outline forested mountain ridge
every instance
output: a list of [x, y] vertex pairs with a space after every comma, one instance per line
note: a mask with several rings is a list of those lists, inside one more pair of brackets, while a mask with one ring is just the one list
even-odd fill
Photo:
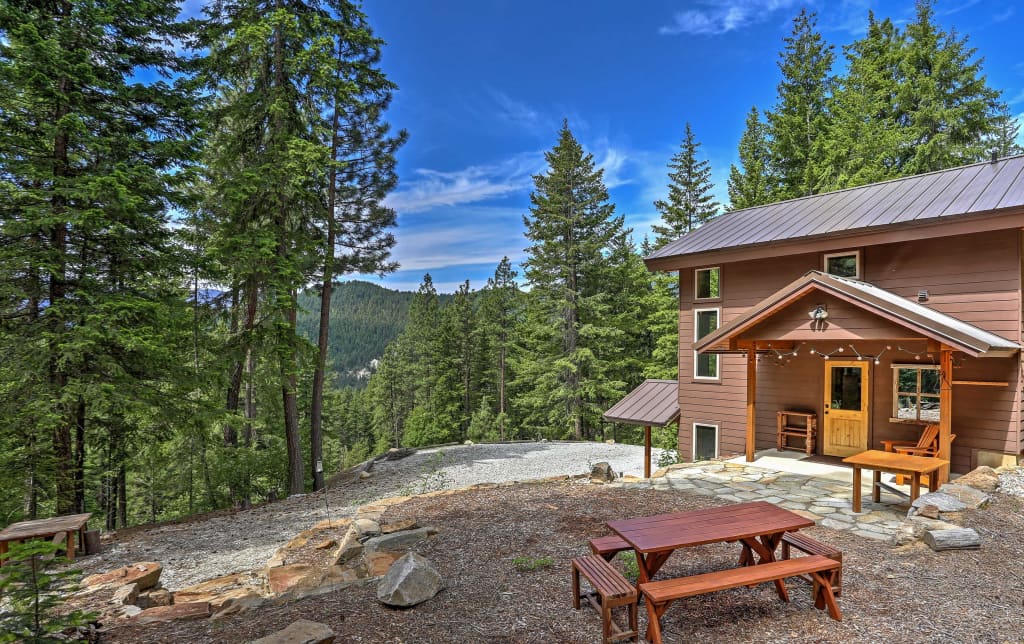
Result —
[[[330, 337], [327, 369], [333, 376], [333, 383], [339, 387], [364, 387], [371, 373], [371, 362], [383, 356], [385, 347], [403, 331], [407, 323], [409, 306], [414, 296], [413, 292], [392, 290], [365, 281], [348, 281], [335, 284], [330, 309]], [[320, 296], [316, 289], [310, 289], [300, 294], [298, 300], [299, 309], [297, 328], [299, 334], [315, 344], [319, 326]]]

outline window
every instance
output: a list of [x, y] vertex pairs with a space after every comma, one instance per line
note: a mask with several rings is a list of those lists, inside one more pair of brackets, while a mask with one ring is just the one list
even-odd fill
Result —
[[[695, 342], [718, 329], [719, 323], [719, 309], [695, 309]], [[695, 369], [694, 374], [695, 378], [710, 379], [719, 379], [719, 355], [709, 353], [701, 354], [695, 353]]]
[[700, 424], [695, 423], [693, 426], [693, 461], [699, 461], [717, 458], [718, 454], [718, 425]]
[[712, 268], [698, 269], [695, 272], [695, 299], [701, 300], [706, 299], [717, 299], [721, 297], [720, 290], [720, 270], [717, 266]]
[[860, 250], [838, 253], [824, 254], [824, 272], [835, 276], [859, 279], [861, 277], [860, 254]]
[[939, 422], [940, 410], [940, 373], [938, 365], [893, 365], [893, 376], [894, 388], [892, 421], [921, 421], [931, 423]]

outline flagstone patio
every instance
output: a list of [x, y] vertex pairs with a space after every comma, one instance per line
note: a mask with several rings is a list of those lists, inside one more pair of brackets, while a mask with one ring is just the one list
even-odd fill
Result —
[[[856, 515], [852, 510], [852, 470], [845, 467], [809, 462], [791, 454], [771, 449], [760, 452], [752, 463], [745, 462], [742, 457], [724, 461], [709, 461], [673, 465], [656, 473], [651, 479], [615, 482], [608, 484], [628, 488], [652, 487], [656, 489], [670, 489], [685, 490], [695, 494], [716, 497], [724, 502], [766, 501], [797, 512], [830, 529], [850, 531], [863, 537], [880, 540], [891, 540], [905, 519], [909, 507], [908, 500], [883, 491], [882, 503], [870, 504], [870, 476], [864, 488], [864, 512]], [[909, 493], [908, 486], [886, 484]]]

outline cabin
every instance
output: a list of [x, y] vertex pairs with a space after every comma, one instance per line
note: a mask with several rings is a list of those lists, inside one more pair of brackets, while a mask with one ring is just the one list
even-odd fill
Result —
[[939, 457], [950, 461], [951, 472], [963, 473], [979, 465], [1015, 461], [1024, 450], [1021, 410], [1022, 293], [1024, 278], [1024, 156], [1017, 156], [726, 213], [644, 258], [651, 271], [679, 272], [679, 450], [681, 458], [697, 460], [743, 454], [753, 461], [755, 451], [776, 447], [783, 412], [794, 412], [797, 426], [808, 420], [817, 425], [811, 455], [844, 457], [881, 446], [887, 440], [915, 440], [927, 424], [939, 426]]

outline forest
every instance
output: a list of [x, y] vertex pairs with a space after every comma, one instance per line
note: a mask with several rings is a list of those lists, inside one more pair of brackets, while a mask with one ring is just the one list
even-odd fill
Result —
[[[526, 258], [519, 267], [503, 258], [486, 284], [439, 295], [428, 274], [412, 298], [385, 297], [373, 287], [343, 284], [352, 277], [392, 272], [397, 217], [385, 200], [398, 183], [395, 156], [409, 134], [391, 127], [386, 115], [396, 87], [380, 64], [383, 44], [357, 3], [346, 0], [216, 0], [197, 19], [181, 20], [174, 0], [121, 3], [8, 1], [0, 4], [0, 486], [0, 522], [85, 511], [99, 515], [108, 530], [322, 489], [329, 474], [392, 447], [527, 438], [637, 440], [636, 430], [602, 422], [600, 413], [645, 378], [676, 377], [677, 277], [647, 272], [641, 257], [725, 211], [1018, 153], [1015, 124], [1000, 91], [987, 85], [980, 58], [963, 37], [937, 26], [931, 1], [919, 1], [915, 20], [902, 25], [869, 14], [865, 36], [837, 49], [821, 37], [814, 13], [800, 11], [778, 55], [777, 100], [766, 109], [751, 107], [728, 181], [729, 204], [715, 202], [709, 163], [689, 122], [667, 167], [667, 196], [654, 204], [662, 218], [647, 237], [625, 227], [593, 158], [565, 122], [553, 140], [523, 216]], [[368, 383], [352, 375], [375, 359]], [[669, 448], [676, 440], [669, 430], [657, 439]]]

